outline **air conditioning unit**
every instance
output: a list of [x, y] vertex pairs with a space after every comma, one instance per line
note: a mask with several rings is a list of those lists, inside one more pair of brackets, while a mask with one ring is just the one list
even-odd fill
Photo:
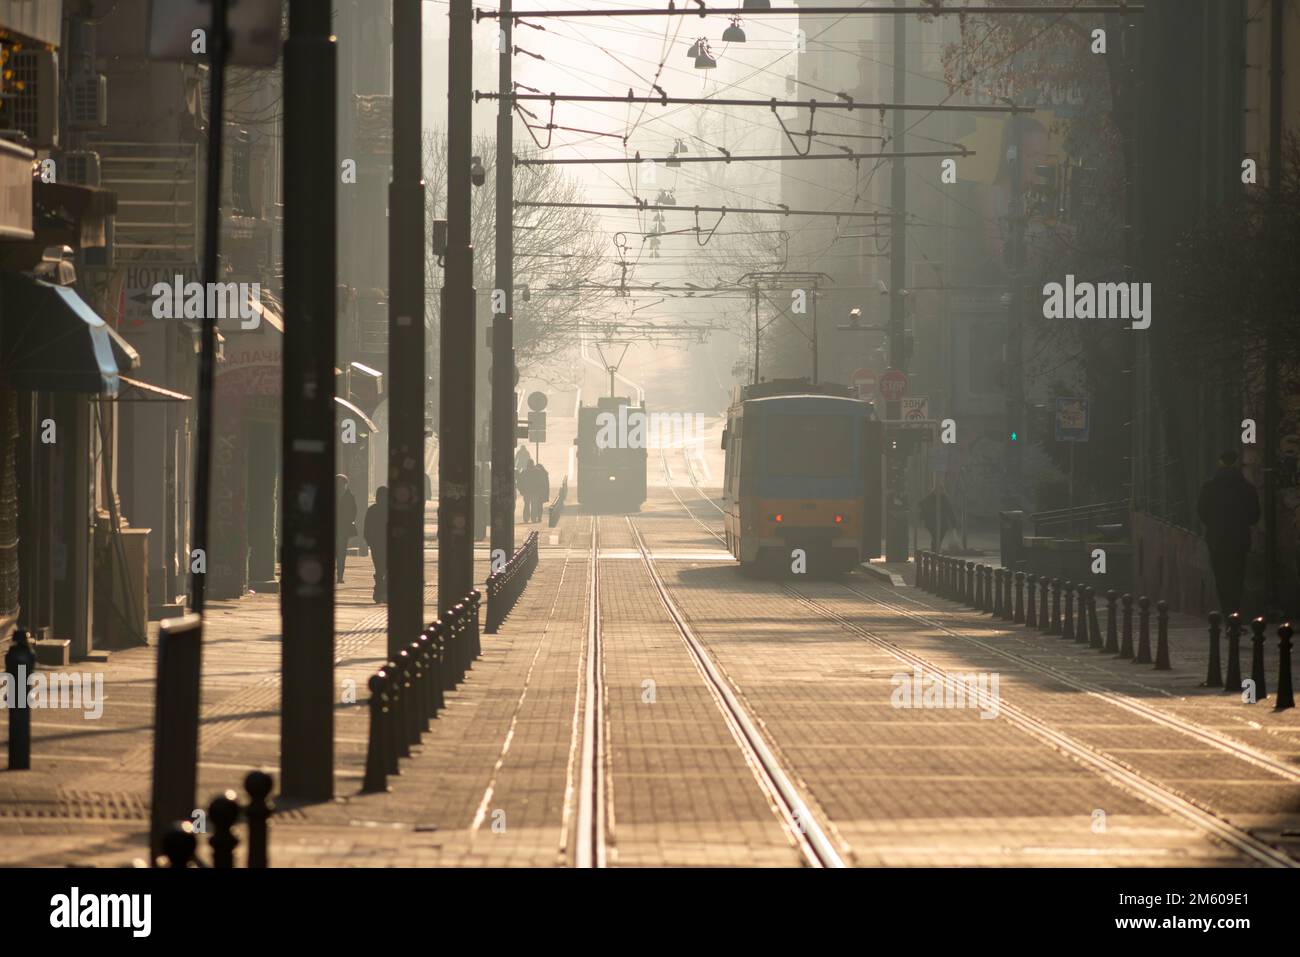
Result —
[[80, 73], [69, 79], [69, 113], [68, 122], [71, 129], [82, 130], [101, 129], [106, 128], [108, 123], [107, 106], [107, 78], [104, 74]]
[[59, 120], [59, 85], [57, 52], [37, 49], [20, 49], [12, 52], [8, 62], [13, 74], [5, 90], [13, 96], [6, 105], [11, 123], [6, 124], [24, 132], [35, 148], [51, 148], [58, 145]]
[[68, 150], [59, 155], [56, 161], [60, 181], [71, 184], [99, 188], [101, 184], [101, 163], [99, 153], [89, 150]]

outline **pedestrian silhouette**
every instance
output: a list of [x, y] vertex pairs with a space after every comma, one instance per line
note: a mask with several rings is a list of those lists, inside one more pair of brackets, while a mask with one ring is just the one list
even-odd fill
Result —
[[335, 549], [336, 561], [336, 581], [343, 584], [348, 544], [351, 538], [357, 536], [358, 532], [356, 525], [357, 507], [355, 498], [349, 487], [349, 481], [346, 475], [339, 473], [336, 477], [336, 545]]
[[1260, 519], [1260, 506], [1256, 488], [1240, 473], [1235, 452], [1229, 451], [1219, 456], [1217, 472], [1201, 488], [1198, 500], [1198, 516], [1206, 529], [1205, 537], [1209, 550], [1221, 612], [1225, 615], [1242, 611], [1242, 599], [1247, 555], [1250, 547], [1250, 528]]
[[375, 581], [373, 599], [375, 603], [385, 602], [387, 595], [387, 575], [388, 569], [387, 558], [388, 488], [381, 485], [376, 491], [374, 504], [370, 506], [366, 513], [364, 523], [364, 536], [369, 546], [374, 564]]

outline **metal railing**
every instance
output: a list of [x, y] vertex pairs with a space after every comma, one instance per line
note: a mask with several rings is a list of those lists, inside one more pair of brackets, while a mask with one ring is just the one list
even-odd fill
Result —
[[538, 534], [535, 530], [529, 534], [524, 543], [507, 562], [501, 570], [490, 575], [486, 582], [488, 602], [485, 631], [490, 634], [495, 633], [513, 608], [537, 565], [538, 557]]
[[1129, 503], [1125, 501], [1091, 504], [1034, 513], [1030, 516], [1034, 524], [1034, 535], [1039, 536], [1067, 536], [1080, 533], [1096, 532], [1101, 524], [1128, 524]]
[[370, 717], [366, 763], [362, 793], [387, 791], [387, 775], [400, 773], [399, 759], [411, 756], [411, 746], [419, 744], [422, 734], [430, 729], [429, 721], [446, 705], [444, 692], [452, 690], [462, 681], [481, 651], [480, 636], [480, 592], [472, 590], [463, 601], [453, 606], [444, 617], [429, 624], [411, 644], [372, 675], [368, 682]]

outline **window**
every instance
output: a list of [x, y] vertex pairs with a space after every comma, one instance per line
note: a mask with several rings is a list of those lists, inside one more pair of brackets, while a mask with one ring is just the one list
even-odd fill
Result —
[[851, 476], [853, 468], [852, 418], [842, 415], [773, 415], [768, 418], [766, 436], [766, 462], [768, 475], [833, 478]]

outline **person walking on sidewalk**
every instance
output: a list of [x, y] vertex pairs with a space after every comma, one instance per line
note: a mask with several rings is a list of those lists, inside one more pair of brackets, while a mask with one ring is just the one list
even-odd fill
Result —
[[535, 466], [534, 487], [535, 496], [534, 511], [534, 520], [540, 522], [543, 517], [543, 509], [550, 497], [549, 474], [543, 465], [538, 461]]
[[1201, 488], [1198, 500], [1198, 517], [1206, 528], [1205, 537], [1209, 550], [1221, 612], [1225, 616], [1234, 612], [1243, 612], [1243, 618], [1247, 618], [1242, 607], [1246, 561], [1250, 546], [1250, 528], [1260, 519], [1260, 506], [1256, 488], [1241, 474], [1236, 453], [1228, 450], [1219, 457], [1217, 472]]
[[374, 504], [370, 506], [366, 513], [364, 523], [364, 536], [369, 546], [374, 564], [375, 583], [372, 600], [377, 603], [386, 602], [387, 592], [387, 554], [388, 490], [386, 486], [380, 486], [376, 491]]
[[536, 484], [535, 465], [530, 461], [520, 472], [517, 484], [519, 492], [523, 500], [523, 523], [531, 523], [533, 519], [534, 489]]
[[339, 473], [336, 477], [336, 581], [343, 584], [348, 544], [358, 533], [355, 522], [357, 515], [356, 500], [349, 487], [349, 481], [346, 475]]

